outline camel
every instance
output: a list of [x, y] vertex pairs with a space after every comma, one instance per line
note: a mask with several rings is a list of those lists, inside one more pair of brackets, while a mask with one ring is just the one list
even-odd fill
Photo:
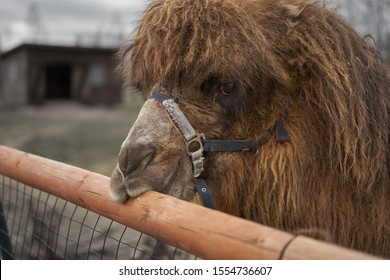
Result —
[[155, 0], [149, 5], [130, 44], [120, 51], [120, 70], [127, 84], [141, 91], [146, 101], [120, 150], [118, 163], [111, 177], [111, 191], [114, 200], [122, 202], [151, 190], [167, 194], [189, 201], [194, 201], [221, 211], [286, 231], [314, 235], [324, 232], [336, 244], [384, 257], [390, 257], [390, 99], [390, 69], [370, 40], [359, 35], [334, 12], [321, 3], [298, 0]]

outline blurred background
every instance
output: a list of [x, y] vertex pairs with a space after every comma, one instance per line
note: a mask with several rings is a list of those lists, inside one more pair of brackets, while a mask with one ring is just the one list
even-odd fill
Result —
[[[113, 71], [115, 62], [113, 57], [117, 49], [128, 41], [149, 1], [143, 0], [0, 0], [0, 145], [6, 145], [110, 176], [115, 164], [120, 145], [126, 136], [139, 111], [142, 101], [138, 94], [129, 94], [131, 90], [122, 88], [120, 80]], [[385, 57], [389, 59], [390, 51], [390, 0], [325, 0], [329, 7], [333, 8], [363, 35], [370, 34]]]

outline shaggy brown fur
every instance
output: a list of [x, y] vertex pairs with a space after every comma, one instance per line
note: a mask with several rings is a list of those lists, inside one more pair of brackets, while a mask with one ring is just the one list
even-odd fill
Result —
[[[147, 96], [154, 84], [162, 84], [170, 88], [180, 89], [176, 96], [182, 109], [192, 124], [208, 138], [231, 139], [252, 139], [258, 137], [282, 115], [286, 116], [286, 128], [292, 140], [285, 144], [277, 144], [271, 138], [256, 155], [249, 153], [222, 153], [206, 155], [205, 178], [212, 190], [218, 209], [236, 215], [288, 231], [319, 229], [329, 232], [335, 243], [390, 258], [390, 129], [390, 72], [378, 52], [364, 39], [358, 35], [334, 13], [327, 10], [320, 4], [302, 0], [160, 0], [150, 5], [130, 46], [123, 51], [124, 61], [122, 69], [130, 84], [141, 89]], [[220, 87], [229, 82], [238, 83], [235, 92], [227, 97], [219, 93]]]

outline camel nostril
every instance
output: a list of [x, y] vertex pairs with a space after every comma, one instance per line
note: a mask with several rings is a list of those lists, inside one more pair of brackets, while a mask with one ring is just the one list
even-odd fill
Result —
[[137, 170], [141, 171], [141, 170], [145, 169], [148, 164], [154, 159], [156, 152], [154, 148], [152, 151], [150, 151], [147, 153], [146, 154], [139, 164], [137, 168]]
[[156, 149], [153, 147], [134, 147], [130, 149], [126, 148], [125, 147], [125, 151], [121, 152], [119, 158], [119, 167], [125, 179], [130, 175], [134, 175], [143, 170], [147, 167], [154, 158], [156, 154]]

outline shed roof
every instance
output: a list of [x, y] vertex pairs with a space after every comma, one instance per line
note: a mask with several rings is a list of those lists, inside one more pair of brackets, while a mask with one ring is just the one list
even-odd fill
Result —
[[12, 49], [1, 54], [1, 57], [4, 58], [11, 56], [14, 54], [24, 50], [38, 50], [47, 51], [70, 52], [75, 53], [96, 54], [104, 54], [111, 55], [118, 50], [115, 48], [96, 47], [74, 46], [51, 45], [37, 44], [24, 43]]

